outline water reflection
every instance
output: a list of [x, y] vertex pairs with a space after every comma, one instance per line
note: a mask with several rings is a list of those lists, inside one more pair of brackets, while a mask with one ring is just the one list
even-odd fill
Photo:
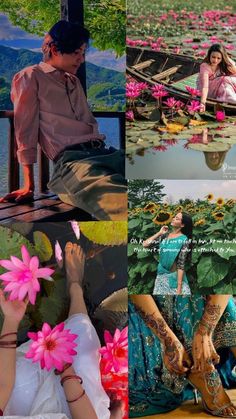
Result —
[[[181, 138], [160, 139], [157, 135], [154, 139], [152, 134], [149, 142], [145, 132], [140, 138], [140, 133], [136, 133], [132, 138], [132, 143], [128, 140], [127, 145], [126, 176], [131, 179], [151, 178], [168, 179], [228, 179], [228, 174], [223, 169], [225, 165], [234, 167], [236, 159], [236, 147], [234, 146], [234, 138], [221, 130], [215, 128], [214, 130], [205, 128], [199, 131], [198, 127], [198, 134], [194, 134], [189, 138]], [[230, 175], [229, 179], [236, 179], [236, 169]], [[142, 140], [135, 141], [136, 136]]]

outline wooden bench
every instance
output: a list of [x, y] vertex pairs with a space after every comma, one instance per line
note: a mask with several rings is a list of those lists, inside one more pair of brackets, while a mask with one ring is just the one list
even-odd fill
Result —
[[176, 73], [181, 66], [182, 65], [179, 65], [172, 67], [166, 70], [151, 77], [152, 80], [157, 81], [165, 79]]
[[131, 68], [138, 71], [142, 70], [148, 67], [154, 62], [156, 61], [153, 59], [151, 59], [146, 61], [133, 65]]
[[[48, 191], [47, 186], [49, 179], [49, 161], [42, 151], [38, 146], [38, 188], [39, 192], [34, 198], [33, 202], [21, 204], [13, 203], [0, 203], [0, 224], [19, 221], [24, 222], [40, 222], [77, 220], [80, 221], [88, 221], [92, 220], [92, 216], [84, 211], [80, 209], [64, 203], [54, 194]], [[8, 188], [9, 192], [18, 189], [20, 184], [20, 177], [19, 164], [17, 160], [13, 118], [13, 111], [0, 111], [0, 118], [8, 118], [9, 122], [9, 129], [8, 142], [9, 146], [8, 171]], [[93, 112], [95, 117], [114, 118], [119, 118], [119, 127], [120, 147], [123, 148], [125, 139], [125, 117], [123, 112]]]

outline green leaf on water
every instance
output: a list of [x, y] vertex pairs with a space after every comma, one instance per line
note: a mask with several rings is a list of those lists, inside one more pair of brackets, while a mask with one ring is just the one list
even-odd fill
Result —
[[212, 142], [208, 144], [196, 143], [189, 143], [188, 146], [191, 150], [192, 149], [196, 151], [209, 152], [222, 152], [227, 151], [231, 148], [230, 147], [228, 144]]
[[41, 262], [46, 262], [50, 260], [53, 254], [53, 249], [50, 241], [48, 237], [45, 233], [39, 231], [35, 231], [33, 234], [34, 241], [35, 245], [35, 249], [39, 258]]

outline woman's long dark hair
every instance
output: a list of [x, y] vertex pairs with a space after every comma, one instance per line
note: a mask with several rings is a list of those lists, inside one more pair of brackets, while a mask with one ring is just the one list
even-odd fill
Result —
[[229, 71], [229, 67], [233, 65], [232, 64], [229, 59], [227, 52], [225, 48], [222, 44], [213, 44], [209, 49], [207, 53], [207, 55], [203, 61], [209, 64], [211, 64], [210, 59], [210, 57], [213, 52], [217, 52], [221, 54], [222, 58], [222, 60], [219, 64], [220, 71], [227, 75], [233, 74]]
[[182, 212], [182, 224], [184, 224], [185, 225], [181, 228], [181, 232], [185, 235], [190, 239], [192, 239], [192, 235], [193, 225], [192, 219], [190, 215], [184, 212]]

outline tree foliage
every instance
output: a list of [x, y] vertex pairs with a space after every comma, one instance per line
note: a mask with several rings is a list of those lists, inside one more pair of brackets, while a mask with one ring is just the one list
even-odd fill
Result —
[[[94, 46], [101, 50], [113, 49], [119, 57], [125, 52], [125, 27], [126, 21], [125, 4], [125, 0], [102, 0], [98, 1], [84, 0], [85, 8], [85, 24], [89, 29], [94, 42]], [[1, 0], [0, 5], [0, 11], [6, 14], [9, 18], [13, 25], [20, 27], [27, 32], [41, 36], [45, 34], [54, 23], [60, 19], [60, 0]]]
[[165, 187], [155, 180], [129, 180], [128, 185], [128, 189], [129, 203], [132, 208], [136, 206], [141, 206], [145, 203], [151, 202], [158, 203], [162, 201], [162, 199], [166, 194], [161, 191]]

